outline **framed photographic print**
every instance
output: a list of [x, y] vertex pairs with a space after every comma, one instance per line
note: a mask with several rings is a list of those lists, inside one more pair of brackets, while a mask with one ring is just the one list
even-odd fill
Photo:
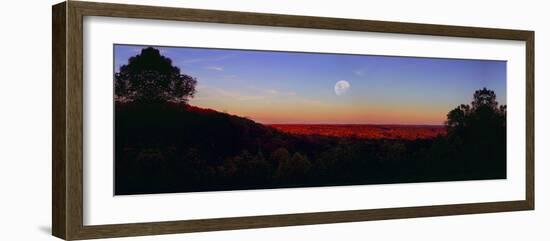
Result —
[[534, 32], [530, 31], [238, 12], [68, 1], [53, 6], [53, 219], [53, 235], [68, 240], [360, 221], [527, 210], [534, 210]]

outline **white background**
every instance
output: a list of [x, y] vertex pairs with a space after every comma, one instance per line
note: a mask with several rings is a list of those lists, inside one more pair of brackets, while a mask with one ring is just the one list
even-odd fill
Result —
[[[388, 0], [369, 4], [365, 1], [294, 1], [290, 0], [268, 1], [203, 1], [163, 1], [166, 5], [186, 7], [340, 17], [494, 27], [536, 30], [536, 36], [536, 128], [536, 211], [397, 220], [248, 230], [158, 236], [154, 237], [128, 238], [128, 240], [332, 240], [344, 238], [348, 240], [397, 240], [401, 239], [414, 240], [478, 240], [483, 239], [496, 240], [546, 240], [550, 237], [547, 225], [550, 220], [550, 178], [548, 162], [549, 155], [544, 137], [550, 131], [547, 126], [550, 109], [544, 106], [550, 99], [545, 92], [549, 87], [550, 70], [543, 68], [550, 64], [550, 58], [544, 54], [550, 52], [550, 29], [545, 22], [550, 21], [544, 1], [520, 1], [508, 3], [504, 1], [458, 1], [454, 2], [432, 1], [396, 1]], [[51, 77], [51, 47], [50, 6], [54, 1], [10, 1], [3, 4], [1, 15], [2, 46], [0, 102], [2, 113], [0, 120], [0, 181], [2, 196], [0, 203], [0, 240], [56, 240], [49, 235], [51, 223]], [[148, 3], [144, 1], [134, 0], [133, 3]]]
[[[521, 200], [525, 198], [525, 43], [518, 41], [502, 41], [458, 38], [337, 31], [202, 23], [176, 22], [96, 17], [86, 17], [84, 23], [84, 212], [84, 225], [112, 224], [261, 215], [399, 207]], [[107, 97], [113, 95], [112, 73], [113, 67], [113, 43], [155, 44], [162, 46], [222, 47], [228, 48], [343, 53], [435, 57], [507, 60], [507, 147], [507, 180], [493, 180], [357, 186], [306, 188], [170, 194], [161, 195], [113, 196], [113, 178], [107, 178], [113, 171], [113, 109], [112, 99]]]

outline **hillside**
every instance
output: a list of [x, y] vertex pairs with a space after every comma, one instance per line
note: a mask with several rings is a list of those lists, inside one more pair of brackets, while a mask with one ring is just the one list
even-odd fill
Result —
[[480, 158], [467, 158], [455, 154], [464, 147], [454, 145], [446, 136], [414, 140], [385, 138], [373, 139], [349, 136], [299, 135], [286, 133], [241, 117], [198, 107], [180, 104], [133, 104], [116, 103], [115, 110], [115, 195], [130, 194], [277, 188], [415, 182], [505, 178], [505, 169], [480, 162], [470, 163]]
[[117, 144], [132, 145], [167, 146], [208, 147], [216, 152], [209, 152], [213, 156], [207, 159], [216, 160], [215, 156], [222, 156], [231, 155], [244, 148], [248, 149], [256, 147], [258, 140], [278, 134], [276, 130], [254, 122], [248, 119], [199, 107], [179, 104], [150, 104], [146, 105], [128, 104], [116, 104], [116, 127], [117, 137], [125, 139], [117, 139]]

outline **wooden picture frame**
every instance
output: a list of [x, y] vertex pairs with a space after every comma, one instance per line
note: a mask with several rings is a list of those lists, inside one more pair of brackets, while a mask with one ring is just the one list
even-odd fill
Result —
[[[52, 232], [54, 236], [68, 240], [166, 234], [223, 230], [348, 222], [483, 213], [528, 210], [533, 210], [535, 201], [534, 192], [534, 31], [529, 31], [423, 24], [300, 16], [176, 8], [68, 1], [53, 6], [52, 24], [53, 28], [52, 55], [53, 104], [52, 191]], [[199, 22], [306, 28], [425, 35], [506, 40], [517, 40], [525, 42], [526, 78], [526, 162], [525, 199], [496, 202], [358, 210], [241, 217], [142, 223], [100, 225], [88, 226], [83, 223], [83, 21], [83, 16], [99, 16]]]

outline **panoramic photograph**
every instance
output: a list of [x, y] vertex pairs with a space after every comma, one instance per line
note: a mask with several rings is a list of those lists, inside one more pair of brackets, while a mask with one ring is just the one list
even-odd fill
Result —
[[347, 54], [154, 46], [116, 44], [113, 48], [114, 158], [115, 195], [121, 195], [339, 186], [501, 179], [506, 179], [506, 61]]

